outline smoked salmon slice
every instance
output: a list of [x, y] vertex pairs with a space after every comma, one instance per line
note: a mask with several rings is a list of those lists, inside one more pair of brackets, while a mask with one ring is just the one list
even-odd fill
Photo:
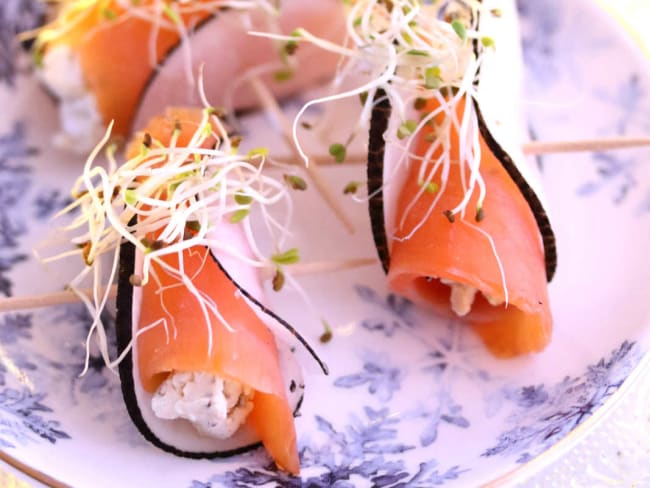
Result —
[[[62, 29], [54, 38], [45, 37], [42, 48], [49, 49], [62, 45], [68, 46], [77, 56], [88, 90], [94, 94], [98, 109], [106, 125], [114, 119], [114, 134], [127, 136], [138, 105], [139, 99], [157, 64], [161, 62], [170, 50], [180, 42], [181, 36], [178, 28], [161, 27], [149, 19], [126, 15], [126, 10], [116, 0], [99, 0], [92, 2], [65, 2], [57, 22]], [[195, 12], [178, 16], [189, 32], [211, 15], [210, 11], [198, 7]], [[155, 0], [144, 0], [139, 6], [152, 5], [159, 2]], [[169, 24], [173, 20], [165, 16], [165, 23]], [[195, 4], [206, 3], [202, 0], [193, 0]]]
[[[242, 295], [239, 289], [225, 273], [208, 248], [202, 246], [194, 246], [177, 253], [166, 254], [160, 257], [160, 262], [152, 261], [151, 278], [147, 284], [139, 288], [139, 317], [132, 313], [132, 306], [126, 306], [120, 311], [120, 297], [118, 293], [118, 317], [122, 317], [125, 326], [130, 328], [132, 320], [137, 322], [137, 331], [155, 324], [159, 325], [135, 336], [133, 366], [135, 379], [147, 393], [153, 395], [167, 378], [176, 373], [209, 373], [225, 380], [233, 380], [253, 390], [253, 407], [243, 426], [252, 430], [280, 468], [294, 474], [300, 472], [293, 413], [286, 394], [288, 383], [284, 378], [275, 337]], [[153, 139], [168, 145], [173, 132], [177, 133], [177, 147], [187, 143], [202, 119], [202, 111], [190, 109], [168, 109], [165, 115], [152, 120], [145, 131]], [[210, 309], [207, 317], [196, 295], [167, 269], [183, 269], [184, 274], [203, 295], [216, 304], [219, 316]], [[240, 225], [226, 222], [227, 235]], [[134, 152], [142, 145], [139, 138], [132, 144], [130, 152]], [[135, 262], [125, 276], [121, 270], [121, 280], [137, 270]], [[128, 403], [134, 399], [130, 391], [124, 395]], [[136, 424], [143, 422], [138, 409]], [[125, 375], [128, 384], [131, 380], [129, 370]], [[136, 289], [126, 286], [129, 293]]]
[[[464, 319], [481, 338], [492, 353], [499, 357], [509, 357], [542, 350], [551, 339], [552, 323], [546, 279], [544, 251], [535, 217], [521, 192], [481, 136], [480, 144], [481, 150], [480, 171], [488, 191], [482, 207], [482, 219], [475, 219], [478, 195], [474, 195], [467, 206], [468, 212], [464, 217], [457, 216], [452, 223], [444, 212], [455, 208], [465, 195], [457, 161], [460, 159], [458, 133], [453, 131], [450, 150], [451, 168], [443, 193], [442, 171], [438, 171], [429, 182], [430, 191], [423, 191], [419, 173], [421, 166], [431, 167], [431, 161], [440, 156], [440, 151], [434, 152], [429, 160], [411, 159], [408, 176], [399, 196], [395, 231], [397, 239], [392, 240], [388, 281], [394, 291], [419, 303], [425, 303], [439, 313], [451, 317], [452, 283], [478, 290], [470, 310]], [[431, 144], [433, 128], [429, 125], [418, 135], [416, 155], [423, 156]], [[424, 110], [431, 112], [440, 105], [430, 100]], [[419, 225], [419, 229], [406, 239], [399, 239]], [[428, 212], [435, 198], [439, 198], [433, 211]], [[493, 239], [496, 254], [492, 247], [488, 235]], [[459, 103], [458, 110], [462, 111], [465, 103]], [[465, 175], [465, 182], [469, 181], [469, 169]], [[442, 113], [435, 121], [441, 122]]]
[[[226, 95], [251, 69], [267, 83], [278, 97], [287, 96], [331, 76], [336, 67], [337, 57], [331, 54], [319, 55], [314, 47], [306, 46], [287, 57], [283, 44], [248, 34], [249, 30], [267, 31], [274, 30], [288, 34], [300, 27], [314, 30], [330, 40], [342, 39], [344, 30], [342, 7], [336, 0], [320, 0], [307, 3], [300, 0], [284, 0], [278, 13], [240, 3], [238, 7], [232, 8], [230, 1], [200, 0], [170, 2], [163, 0], [142, 0], [125, 7], [128, 2], [113, 0], [67, 0], [62, 3], [58, 17], [37, 36], [35, 49], [44, 67], [54, 66], [54, 61], [48, 63], [47, 54], [58, 47], [69, 49], [79, 66], [87, 92], [91, 94], [105, 125], [114, 120], [113, 134], [127, 137], [133, 126], [139, 127], [156, 114], [161, 105], [199, 105], [198, 89], [188, 78], [198, 78], [200, 67], [204, 78], [206, 95], [212, 105], [226, 104]], [[250, 108], [257, 105], [257, 98], [245, 83], [243, 89], [233, 92], [234, 109]], [[44, 80], [59, 80], [64, 76], [43, 74]], [[52, 84], [49, 88], [56, 94], [60, 90]], [[186, 38], [189, 45], [181, 45]]]
[[[160, 279], [160, 285], [152, 283], [143, 288], [139, 326], [144, 327], [164, 319], [175, 332], [175, 337], [170, 340], [162, 326], [137, 336], [138, 363], [142, 385], [147, 392], [154, 393], [171, 372], [203, 372], [238, 381], [254, 389], [253, 409], [247, 420], [259, 436], [264, 446], [280, 468], [295, 474], [299, 469], [293, 413], [285, 396], [285, 383], [279, 367], [278, 353], [273, 335], [240, 294], [232, 282], [223, 274], [206, 249], [191, 249], [183, 254], [185, 271], [197, 288], [211, 297], [217, 304], [219, 311], [230, 330], [214, 314], [210, 313], [210, 325], [214, 339], [214, 346], [211, 352], [207, 353], [208, 333], [203, 312], [196, 298], [174, 277], [170, 276], [155, 263], [152, 270]], [[163, 257], [165, 263], [179, 269], [178, 256]]]

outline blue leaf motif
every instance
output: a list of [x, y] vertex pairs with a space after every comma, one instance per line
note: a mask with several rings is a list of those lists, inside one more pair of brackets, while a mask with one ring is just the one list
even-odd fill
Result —
[[466, 428], [470, 426], [469, 422], [465, 417], [461, 416], [456, 416], [442, 415], [441, 420], [461, 428]]
[[372, 288], [362, 285], [356, 285], [355, 289], [360, 298], [367, 302], [382, 305], [382, 299], [378, 295]]
[[44, 190], [39, 193], [34, 202], [35, 210], [35, 217], [40, 220], [46, 219], [50, 217], [55, 213], [71, 203], [71, 199], [69, 197], [62, 195], [61, 191], [57, 189], [53, 189], [49, 190]]
[[356, 487], [361, 482], [377, 488], [415, 488], [435, 486], [456, 478], [466, 471], [454, 466], [443, 472], [439, 470], [438, 463], [434, 460], [422, 464], [416, 474], [412, 476], [408, 473], [403, 458], [403, 453], [413, 448], [397, 441], [398, 426], [402, 420], [391, 415], [388, 408], [376, 409], [367, 406], [363, 409], [365, 419], [352, 416], [350, 423], [340, 430], [327, 420], [321, 417], [316, 418], [319, 429], [326, 437], [325, 441], [319, 443], [312, 441], [300, 451], [301, 465], [304, 473], [309, 472], [310, 476], [302, 478], [293, 477], [279, 471], [271, 464], [260, 469], [260, 462], [254, 467], [242, 467], [234, 471], [218, 474], [205, 481], [194, 481], [190, 488], [220, 487], [237, 488], [260, 486], [278, 486], [296, 488]]
[[20, 339], [31, 339], [32, 319], [32, 315], [18, 313], [16, 314], [7, 314], [0, 318], [0, 341], [4, 345], [8, 345], [15, 344]]
[[577, 189], [577, 195], [582, 197], [586, 197], [594, 195], [595, 193], [599, 191], [602, 185], [591, 181], [585, 183]]
[[4, 82], [6, 85], [14, 86], [17, 73], [16, 63], [16, 59], [19, 49], [19, 44], [16, 38], [18, 33], [33, 29], [39, 26], [44, 19], [45, 10], [46, 6], [44, 2], [37, 0], [3, 0], [0, 4], [0, 83]]
[[5, 436], [24, 442], [32, 439], [26, 434], [30, 431], [39, 437], [53, 444], [62, 439], [70, 439], [69, 435], [61, 429], [58, 421], [45, 419], [43, 415], [37, 413], [48, 414], [52, 413], [52, 409], [42, 402], [47, 398], [45, 394], [33, 393], [26, 388], [22, 390], [7, 388], [0, 392], [0, 413], [6, 421], [7, 416], [15, 417], [21, 424], [13, 423], [11, 429], [2, 432], [5, 443], [11, 443]]
[[520, 392], [519, 398], [515, 400], [520, 407], [525, 408], [531, 408], [546, 403], [549, 397], [548, 393], [544, 390], [544, 385], [539, 385], [535, 386], [526, 386], [521, 389]]
[[420, 441], [422, 446], [429, 446], [434, 443], [437, 439], [438, 433], [438, 429], [440, 422], [440, 418], [434, 418], [429, 422], [420, 435]]
[[576, 377], [566, 377], [554, 385], [531, 385], [504, 392], [504, 398], [512, 402], [514, 408], [508, 420], [516, 426], [500, 434], [495, 444], [484, 451], [481, 456], [489, 457], [497, 455], [518, 456], [518, 462], [524, 462], [541, 453], [549, 446], [556, 443], [592, 414], [622, 383], [636, 363], [639, 353], [633, 341], [624, 341], [621, 346], [612, 351], [610, 355], [587, 367], [583, 375]]
[[385, 402], [390, 401], [395, 391], [399, 390], [402, 376], [401, 369], [390, 367], [387, 358], [383, 355], [374, 356], [376, 355], [366, 354], [367, 358], [364, 362], [362, 372], [356, 373], [340, 377], [334, 381], [334, 385], [341, 388], [353, 388], [367, 384], [369, 393], [376, 396], [380, 401]]
[[16, 122], [9, 133], [0, 135], [0, 294], [11, 297], [12, 291], [12, 283], [8, 275], [14, 266], [27, 258], [26, 254], [18, 250], [19, 238], [25, 234], [26, 230], [25, 222], [29, 221], [23, 203], [27, 190], [31, 184], [28, 173], [29, 169], [24, 163], [24, 159], [34, 154], [35, 150], [25, 143], [25, 132], [23, 124]]
[[344, 435], [337, 433], [332, 424], [327, 421], [327, 420], [320, 416], [316, 416], [316, 420], [318, 427], [318, 429], [325, 433], [329, 436], [330, 440], [339, 446], [344, 447], [346, 443], [346, 439]]
[[349, 388], [353, 388], [357, 386], [365, 384], [368, 380], [366, 376], [362, 374], [352, 374], [354, 375], [343, 376], [336, 380], [334, 384], [338, 387]]
[[381, 317], [375, 317], [362, 321], [362, 327], [372, 332], [377, 331], [383, 332], [386, 337], [390, 337], [399, 329], [403, 327], [413, 327], [414, 323], [410, 316], [413, 305], [409, 300], [394, 294], [390, 293], [384, 298], [380, 297], [373, 289], [363, 285], [356, 285], [355, 289], [362, 300], [376, 306], [386, 314]]

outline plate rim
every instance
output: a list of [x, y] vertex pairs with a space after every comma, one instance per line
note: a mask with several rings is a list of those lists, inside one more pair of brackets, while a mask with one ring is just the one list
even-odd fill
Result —
[[[572, 430], [566, 436], [542, 453], [524, 464], [481, 484], [485, 488], [493, 488], [507, 486], [513, 486], [524, 482], [551, 466], [592, 432], [613, 413], [615, 409], [627, 395], [646, 379], [650, 377], [650, 348], [643, 355], [619, 388], [588, 418]], [[611, 5], [611, 0], [595, 0], [594, 4], [596, 8], [601, 10], [621, 28], [622, 37], [627, 37], [646, 59], [650, 60], [650, 46], [646, 45], [641, 35], [628, 19]], [[52, 476], [11, 455], [6, 449], [0, 449], [0, 463], [5, 463], [30, 479], [50, 488], [71, 488], [71, 485]], [[646, 326], [650, 330], [650, 323]]]
[[485, 488], [493, 488], [520, 483], [524, 482], [543, 471], [557, 461], [565, 454], [573, 448], [610, 416], [621, 401], [637, 386], [645, 380], [650, 377], [650, 350], [644, 354], [620, 387], [587, 419], [576, 427], [562, 439], [548, 449], [525, 464], [510, 471], [482, 485]]
[[[542, 453], [521, 466], [513, 469], [481, 485], [484, 488], [494, 488], [508, 485], [511, 486], [526, 481], [550, 466], [573, 448], [611, 415], [616, 407], [630, 391], [647, 377], [650, 377], [650, 348], [644, 354], [620, 387], [588, 418], [558, 442]], [[622, 28], [622, 33], [629, 38], [644, 57], [650, 60], [650, 47], [645, 42], [630, 21], [611, 5], [611, 0], [595, 0], [594, 5], [605, 13]], [[646, 326], [650, 329], [650, 323]]]

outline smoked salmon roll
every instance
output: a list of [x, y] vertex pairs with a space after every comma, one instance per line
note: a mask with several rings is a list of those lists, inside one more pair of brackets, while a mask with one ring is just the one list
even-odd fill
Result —
[[515, 2], [485, 2], [476, 11], [459, 5], [435, 17], [450, 24], [447, 39], [454, 64], [444, 62], [424, 68], [423, 84], [413, 92], [400, 92], [410, 101], [404, 115], [396, 114], [386, 93], [379, 94], [372, 122], [368, 174], [371, 216], [377, 247], [388, 276], [389, 285], [396, 292], [448, 316], [459, 316], [474, 329], [495, 356], [508, 357], [542, 350], [551, 340], [552, 322], [547, 286], [555, 271], [556, 257], [554, 236], [539, 191], [539, 186], [521, 151], [523, 125], [519, 105], [520, 57]]
[[39, 31], [34, 48], [40, 75], [48, 89], [58, 98], [62, 131], [57, 140], [63, 145], [83, 152], [93, 147], [110, 121], [114, 121], [113, 134], [126, 137], [133, 127], [141, 127], [163, 106], [200, 105], [195, 84], [201, 66], [208, 99], [215, 105], [230, 104], [236, 109], [248, 108], [256, 105], [256, 99], [243, 81], [248, 74], [261, 77], [280, 98], [330, 76], [336, 64], [336, 55], [314, 56], [314, 48], [288, 49], [285, 44], [249, 35], [249, 31], [270, 31], [288, 34], [300, 27], [312, 28], [327, 39], [340, 39], [344, 32], [341, 2], [334, 0], [305, 1], [283, 0], [277, 8], [264, 1], [195, 0], [185, 1], [147, 0], [136, 2], [125, 0], [66, 0], [62, 1], [55, 21]]
[[[304, 385], [294, 351], [301, 342], [313, 355], [313, 351], [294, 329], [267, 307], [261, 283], [261, 269], [281, 269], [284, 254], [278, 248], [278, 257], [267, 257], [258, 250], [248, 214], [254, 206], [290, 204], [287, 185], [261, 173], [265, 157], [262, 150], [240, 156], [213, 109], [168, 109], [165, 115], [153, 118], [127, 149], [127, 162], [117, 165], [114, 146], [106, 146], [107, 168], [92, 164], [100, 149], [110, 138], [109, 132], [91, 155], [73, 191], [76, 201], [66, 210], [79, 210], [68, 230], [82, 232], [73, 239], [87, 266], [78, 278], [93, 275], [94, 302], [84, 301], [95, 318], [88, 340], [95, 334], [106, 363], [119, 369], [124, 400], [132, 420], [147, 440], [170, 453], [193, 458], [227, 456], [263, 445], [280, 469], [297, 475], [299, 467], [294, 416], [302, 400]], [[112, 256], [109, 280], [118, 276], [117, 323], [118, 358], [110, 360], [106, 344], [106, 332], [101, 323], [101, 312], [109, 296], [101, 290], [102, 265], [106, 256]], [[81, 281], [72, 281], [71, 290], [77, 289]]]
[[[309, 106], [347, 97], [361, 98], [362, 106], [357, 127], [369, 123], [367, 180], [369, 212], [375, 243], [391, 288], [400, 294], [449, 316], [460, 316], [475, 329], [495, 356], [507, 357], [543, 349], [550, 340], [552, 325], [547, 286], [556, 268], [555, 239], [536, 179], [521, 151], [523, 128], [520, 106], [521, 57], [515, 1], [507, 0], [424, 2], [405, 0], [385, 2], [358, 0], [346, 3], [348, 44], [335, 46], [304, 31], [299, 38], [341, 55], [339, 78], [348, 77], [345, 90], [307, 103], [299, 115]], [[332, 144], [329, 152], [341, 163], [354, 133], [343, 143]]]
[[[167, 451], [190, 457], [206, 457], [230, 455], [243, 451], [261, 442], [280, 468], [295, 474], [299, 472], [299, 464], [293, 415], [302, 397], [303, 380], [288, 347], [279, 349], [274, 336], [243, 295], [242, 289], [254, 300], [263, 296], [260, 276], [251, 269], [238, 272], [239, 283], [223, 267], [240, 268], [245, 265], [223, 252], [212, 253], [207, 246], [191, 246], [177, 253], [162, 255], [159, 262], [153, 262], [149, 272], [156, 277], [143, 286], [133, 287], [133, 276], [142, 276], [142, 254], [124, 243], [120, 258], [121, 273], [117, 321], [119, 346], [123, 351], [132, 343], [131, 355], [119, 364], [124, 396], [131, 417], [147, 439]], [[147, 138], [169, 146], [176, 130], [176, 145], [182, 147], [196, 131], [201, 121], [201, 111], [175, 111], [168, 111], [166, 118], [153, 118], [146, 130]], [[211, 225], [210, 236], [235, 248], [238, 254], [253, 259], [241, 223], [225, 222]], [[153, 324], [165, 324], [143, 333], [137, 334]], [[129, 153], [135, 157], [138, 143]], [[183, 281], [191, 278], [192, 285], [188, 287]]]
[[[420, 134], [416, 154], [427, 155], [425, 159], [412, 160], [407, 177], [399, 192], [388, 262], [388, 283], [394, 291], [419, 303], [424, 303], [443, 315], [463, 317], [481, 337], [490, 350], [497, 356], [506, 357], [543, 350], [551, 338], [552, 322], [547, 288], [544, 250], [535, 217], [522, 193], [484, 139], [480, 135], [480, 173], [486, 188], [486, 196], [480, 204], [477, 191], [467, 203], [468, 214], [451, 214], [452, 210], [462, 201], [467, 190], [465, 186], [472, 176], [469, 169], [451, 167], [446, 178], [442, 167], [434, 171], [435, 161], [441, 157], [442, 149], [426, 154], [433, 143], [427, 137], [434, 129], [426, 126]], [[455, 136], [449, 150], [452, 161], [460, 158], [458, 140]], [[432, 111], [438, 107], [431, 101], [423, 110]]]

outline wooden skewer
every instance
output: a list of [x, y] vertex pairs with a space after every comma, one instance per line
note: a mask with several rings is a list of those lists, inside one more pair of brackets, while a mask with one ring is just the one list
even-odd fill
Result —
[[581, 140], [557, 141], [532, 141], [524, 144], [523, 149], [524, 153], [532, 155], [539, 155], [559, 153], [578, 152], [597, 152], [621, 149], [643, 147], [650, 146], [650, 137], [615, 137], [608, 138]]
[[[583, 152], [597, 152], [621, 149], [628, 149], [644, 147], [650, 147], [650, 137], [616, 137], [610, 138], [558, 141], [531, 141], [523, 144], [522, 148], [524, 153], [530, 155], [544, 155], [560, 153]], [[320, 154], [310, 155], [310, 161], [314, 161], [319, 165], [335, 165], [339, 166], [363, 164], [367, 164], [367, 153], [351, 153], [347, 155], [344, 163], [337, 163], [330, 154]], [[280, 163], [289, 164], [302, 164], [302, 159], [286, 155], [272, 158]]]
[[[280, 126], [283, 138], [294, 154], [295, 158], [299, 161], [302, 159], [295, 146], [292, 136], [292, 130], [289, 122], [273, 95], [265, 85], [258, 78], [254, 77], [249, 80], [253, 89], [256, 93], [262, 105], [276, 120]], [[340, 205], [341, 200], [333, 191], [321, 175], [320, 170], [316, 162], [310, 159], [310, 163], [305, 169], [317, 189], [327, 204], [350, 233], [354, 232], [354, 227], [349, 217], [345, 212]]]
[[[346, 155], [346, 160], [342, 163], [336, 162], [332, 156], [328, 154], [309, 154], [310, 166], [315, 163], [317, 166], [340, 166], [366, 164], [367, 162], [367, 153], [353, 153]], [[271, 160], [284, 164], [295, 164], [304, 166], [304, 162], [303, 159], [292, 155], [285, 155], [283, 156], [272, 156]]]
[[[355, 259], [337, 261], [319, 261], [300, 263], [289, 265], [286, 268], [291, 274], [295, 276], [341, 271], [375, 264], [378, 262], [377, 258], [357, 258]], [[272, 278], [275, 272], [275, 268], [270, 268], [269, 270], [268, 279]]]
[[[70, 290], [66, 290], [60, 292], [38, 295], [4, 298], [0, 300], [0, 312], [13, 312], [13, 311], [46, 307], [67, 304], [78, 303], [80, 300], [78, 296]], [[114, 298], [117, 294], [117, 285], [112, 285], [109, 290], [109, 297]], [[85, 289], [81, 292], [90, 298], [93, 292], [92, 289]], [[100, 293], [105, 293], [106, 288], [102, 288]]]
[[[37, 295], [14, 297], [0, 299], [0, 312], [11, 312], [22, 310], [77, 303], [80, 301], [79, 296], [69, 290], [59, 292]], [[304, 275], [328, 272], [333, 272], [376, 264], [377, 258], [357, 258], [348, 260], [334, 261], [317, 261], [287, 265], [286, 269], [293, 275]], [[110, 285], [109, 290], [109, 298], [115, 298], [117, 294], [117, 285]], [[276, 268], [269, 268], [265, 275], [265, 279], [271, 279]], [[93, 293], [91, 288], [79, 290], [90, 299]], [[100, 294], [105, 293], [106, 287], [100, 288]]]

